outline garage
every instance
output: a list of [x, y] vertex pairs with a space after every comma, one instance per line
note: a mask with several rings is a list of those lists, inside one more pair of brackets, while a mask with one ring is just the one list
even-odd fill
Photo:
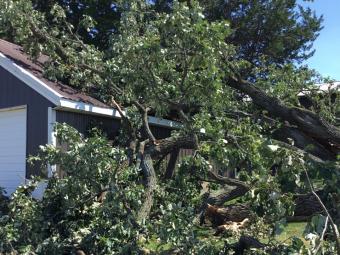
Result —
[[25, 183], [26, 167], [26, 108], [22, 107], [21, 108], [3, 109], [0, 110], [0, 187], [5, 188], [8, 194], [12, 193], [18, 185]]
[[[10, 195], [16, 187], [35, 176], [45, 179], [52, 175], [54, 167], [47, 167], [38, 162], [33, 165], [28, 163], [25, 159], [39, 154], [40, 146], [48, 144], [53, 145], [57, 144], [53, 128], [56, 122], [65, 123], [73, 127], [85, 136], [94, 127], [100, 129], [109, 139], [113, 140], [119, 132], [120, 124], [120, 115], [117, 110], [86, 94], [58, 81], [50, 81], [44, 77], [43, 66], [48, 57], [44, 55], [33, 61], [24, 51], [22, 47], [0, 39], [0, 187], [4, 187]], [[157, 138], [168, 136], [173, 128], [177, 126], [175, 122], [150, 116], [149, 121], [151, 127]]]

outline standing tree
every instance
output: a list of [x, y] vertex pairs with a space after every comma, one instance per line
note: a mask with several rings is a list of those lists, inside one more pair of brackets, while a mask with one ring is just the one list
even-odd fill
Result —
[[[292, 213], [292, 194], [308, 192], [310, 186], [305, 169], [313, 179], [318, 179], [322, 188], [333, 193], [333, 200], [338, 198], [339, 171], [336, 156], [339, 152], [340, 132], [336, 124], [335, 103], [330, 104], [316, 93], [315, 74], [306, 68], [298, 68], [290, 63], [308, 57], [308, 50], [320, 27], [320, 21], [307, 10], [295, 10], [295, 1], [228, 1], [227, 7], [217, 1], [203, 2], [204, 10], [197, 1], [167, 3], [167, 11], [161, 11], [160, 4], [136, 0], [117, 2], [112, 8], [120, 12], [116, 33], [112, 33], [104, 46], [103, 37], [94, 42], [85, 31], [93, 31], [112, 26], [101, 22], [92, 9], [83, 16], [64, 10], [71, 6], [66, 0], [45, 8], [39, 1], [10, 0], [0, 3], [0, 27], [3, 34], [8, 34], [34, 58], [43, 53], [49, 56], [44, 75], [51, 79], [60, 79], [98, 98], [119, 111], [122, 117], [122, 134], [114, 150], [98, 135], [85, 139], [68, 127], [58, 127], [58, 137], [71, 145], [66, 153], [50, 146], [44, 148], [39, 159], [45, 162], [61, 165], [68, 175], [63, 179], [51, 178], [43, 200], [38, 203], [25, 195], [25, 187], [19, 188], [10, 207], [13, 213], [3, 219], [0, 235], [5, 241], [0, 250], [16, 252], [53, 252], [58, 254], [79, 249], [91, 253], [126, 253], [141, 252], [142, 241], [156, 235], [164, 242], [168, 242], [185, 253], [218, 252], [213, 244], [209, 246], [197, 238], [193, 226], [194, 218], [205, 205], [200, 196], [201, 183], [212, 183], [209, 189], [227, 186], [236, 187], [218, 198], [210, 197], [210, 201], [221, 203], [242, 196], [257, 216], [264, 220], [271, 235], [275, 235], [284, 217]], [[157, 140], [149, 127], [148, 118], [150, 111], [160, 117], [171, 115], [177, 117], [181, 124], [168, 138]], [[177, 171], [172, 161], [165, 172], [155, 168], [154, 161], [182, 149], [194, 149], [194, 155], [183, 162]], [[307, 91], [312, 100], [318, 100], [319, 109], [304, 109], [299, 103], [298, 94]], [[288, 247], [269, 244], [266, 248], [299, 251], [305, 249], [301, 243]], [[238, 170], [234, 178], [220, 176], [225, 169]], [[75, 8], [95, 8], [92, 1], [84, 5], [78, 1]], [[223, 167], [217, 171], [212, 171], [212, 162]], [[337, 241], [338, 235], [335, 227], [331, 240]], [[20, 233], [20, 226], [26, 228], [26, 233]], [[48, 223], [41, 232], [41, 222]], [[326, 206], [331, 197], [324, 197]], [[259, 13], [267, 18], [261, 21]], [[91, 153], [98, 147], [100, 153]], [[103, 192], [107, 198], [102, 202]]]
[[[232, 0], [227, 1], [215, 0], [209, 1], [201, 0], [199, 2], [203, 8], [203, 12], [209, 21], [228, 20], [232, 29], [232, 33], [227, 39], [228, 43], [232, 44], [238, 48], [237, 53], [239, 57], [248, 61], [254, 65], [257, 65], [263, 62], [263, 56], [267, 58], [266, 64], [273, 63], [281, 65], [297, 61], [303, 61], [312, 55], [311, 46], [321, 28], [321, 24], [322, 18], [317, 17], [310, 9], [297, 4], [295, 0], [291, 1], [282, 0], [270, 1], [254, 1]], [[105, 0], [101, 1], [78, 0], [76, 1], [54, 0], [45, 1], [35, 0], [32, 3], [35, 10], [45, 14], [49, 22], [52, 22], [54, 16], [50, 13], [56, 3], [65, 11], [67, 21], [72, 24], [73, 28], [86, 43], [93, 44], [102, 49], [109, 46], [107, 40], [113, 35], [119, 33], [121, 13], [124, 9], [124, 5], [119, 4], [119, 1], [114, 2]], [[170, 13], [173, 8], [173, 0], [155, 0], [150, 2], [149, 8], [160, 13], [165, 12]], [[94, 29], [89, 31], [80, 26], [84, 15], [91, 17], [95, 23]], [[8, 36], [11, 36], [10, 31]]]

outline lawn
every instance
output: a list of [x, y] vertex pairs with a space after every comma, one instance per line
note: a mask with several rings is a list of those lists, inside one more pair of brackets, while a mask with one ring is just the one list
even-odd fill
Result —
[[[288, 223], [283, 232], [276, 237], [276, 241], [289, 243], [292, 237], [297, 237], [302, 239], [306, 245], [310, 244], [304, 238], [304, 230], [307, 224], [306, 222], [296, 222], [292, 223]], [[195, 233], [203, 240], [209, 238], [215, 245], [220, 246], [222, 250], [224, 243], [224, 237], [220, 236], [214, 236], [215, 230], [211, 228], [196, 226]], [[160, 245], [158, 241], [154, 238], [148, 242], [145, 246], [148, 250], [157, 254], [161, 254], [171, 249], [172, 248], [170, 244]], [[229, 242], [237, 242], [237, 238], [233, 239], [233, 237], [229, 238]], [[264, 243], [268, 242], [268, 240], [260, 240]]]
[[283, 242], [287, 240], [287, 241], [292, 237], [297, 237], [301, 239], [305, 242], [306, 245], [310, 244], [309, 243], [308, 241], [304, 239], [304, 231], [307, 224], [307, 222], [295, 222], [293, 223], [288, 223], [284, 230], [281, 234], [277, 236], [277, 240]]

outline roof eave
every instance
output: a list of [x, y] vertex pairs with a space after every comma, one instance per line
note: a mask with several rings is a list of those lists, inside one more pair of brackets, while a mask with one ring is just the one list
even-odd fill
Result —
[[[55, 91], [47, 85], [42, 81], [26, 70], [20, 66], [15, 63], [10, 59], [0, 52], [0, 66], [9, 72], [17, 78], [22, 81], [32, 89], [44, 97], [48, 100], [55, 105], [55, 109], [60, 109], [69, 110], [77, 112], [82, 112], [114, 118], [120, 119], [122, 117], [117, 110], [113, 108], [105, 108], [82, 102], [75, 101], [68, 99], [64, 98], [61, 94]], [[160, 118], [149, 116], [149, 122], [151, 125], [164, 127], [171, 128], [178, 128], [182, 126], [182, 124], [178, 122]]]
[[60, 100], [62, 97], [62, 95], [58, 93], [49, 87], [44, 83], [29, 72], [20, 66], [15, 63], [7, 57], [2, 53], [0, 51], [0, 66], [2, 67], [13, 75], [17, 78], [22, 81], [35, 91], [57, 106], [58, 105], [59, 105]]

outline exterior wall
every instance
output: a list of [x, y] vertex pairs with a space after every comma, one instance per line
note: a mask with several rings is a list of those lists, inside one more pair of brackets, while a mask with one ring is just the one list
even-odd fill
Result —
[[[55, 105], [3, 68], [0, 66], [0, 109], [15, 107], [25, 105], [27, 110], [27, 128], [26, 155], [27, 159], [31, 155], [35, 155], [38, 153], [40, 145], [44, 145], [48, 143], [48, 107], [55, 107]], [[109, 139], [114, 139], [118, 134], [120, 126], [120, 120], [108, 117], [81, 113], [68, 111], [56, 110], [56, 121], [62, 123], [67, 123], [75, 128], [85, 135], [87, 135], [89, 130], [96, 126], [102, 129]], [[172, 129], [155, 125], [151, 125], [151, 129], [158, 140], [170, 136]], [[47, 171], [42, 170], [40, 165], [32, 166], [26, 163], [26, 178], [30, 178], [30, 176], [35, 175], [46, 176]], [[189, 153], [184, 151], [180, 153], [182, 157]]]
[[[100, 128], [107, 136], [112, 141], [118, 134], [120, 126], [120, 120], [107, 117], [103, 116], [93, 115], [76, 112], [67, 111], [63, 110], [57, 110], [56, 115], [56, 121], [59, 123], [65, 123], [75, 128], [80, 132], [86, 136], [88, 133], [88, 131], [95, 127]], [[171, 129], [164, 127], [152, 126], [150, 127], [154, 134], [157, 139], [161, 139], [170, 136], [171, 132]]]
[[170, 136], [171, 134], [172, 129], [164, 127], [150, 125], [150, 128], [154, 135], [156, 139], [162, 139]]
[[92, 128], [97, 127], [103, 131], [108, 138], [112, 140], [116, 136], [117, 136], [120, 124], [120, 120], [102, 116], [85, 114], [83, 113], [66, 111], [62, 110], [56, 110], [56, 122], [61, 123], [65, 123], [73, 127], [86, 136]]
[[[65, 123], [73, 127], [86, 136], [88, 135], [88, 131], [95, 127], [100, 128], [108, 138], [108, 139], [113, 140], [118, 134], [120, 126], [120, 120], [107, 117], [103, 116], [84, 114], [85, 113], [67, 111], [63, 110], [56, 110], [56, 122], [61, 123]], [[155, 126], [150, 126], [151, 129], [156, 138], [160, 139], [168, 137], [171, 135], [171, 129], [165, 127]], [[179, 157], [177, 163], [179, 163], [184, 156], [192, 155], [192, 150], [180, 150]], [[64, 176], [64, 172], [57, 166], [57, 171], [59, 176], [62, 177]], [[168, 155], [163, 162], [163, 167], [165, 167], [169, 161], [170, 155]], [[58, 143], [58, 147], [59, 146], [67, 148], [67, 145]]]
[[[7, 71], [4, 68], [0, 67], [0, 108], [8, 108], [23, 105], [27, 105], [27, 156], [32, 155], [36, 155], [39, 149], [39, 145], [46, 144], [48, 141], [47, 127], [48, 117], [48, 107], [55, 107], [52, 103], [43, 97]], [[33, 167], [27, 164], [26, 178], [32, 175], [38, 175], [47, 174], [41, 172], [41, 167], [37, 165]]]

